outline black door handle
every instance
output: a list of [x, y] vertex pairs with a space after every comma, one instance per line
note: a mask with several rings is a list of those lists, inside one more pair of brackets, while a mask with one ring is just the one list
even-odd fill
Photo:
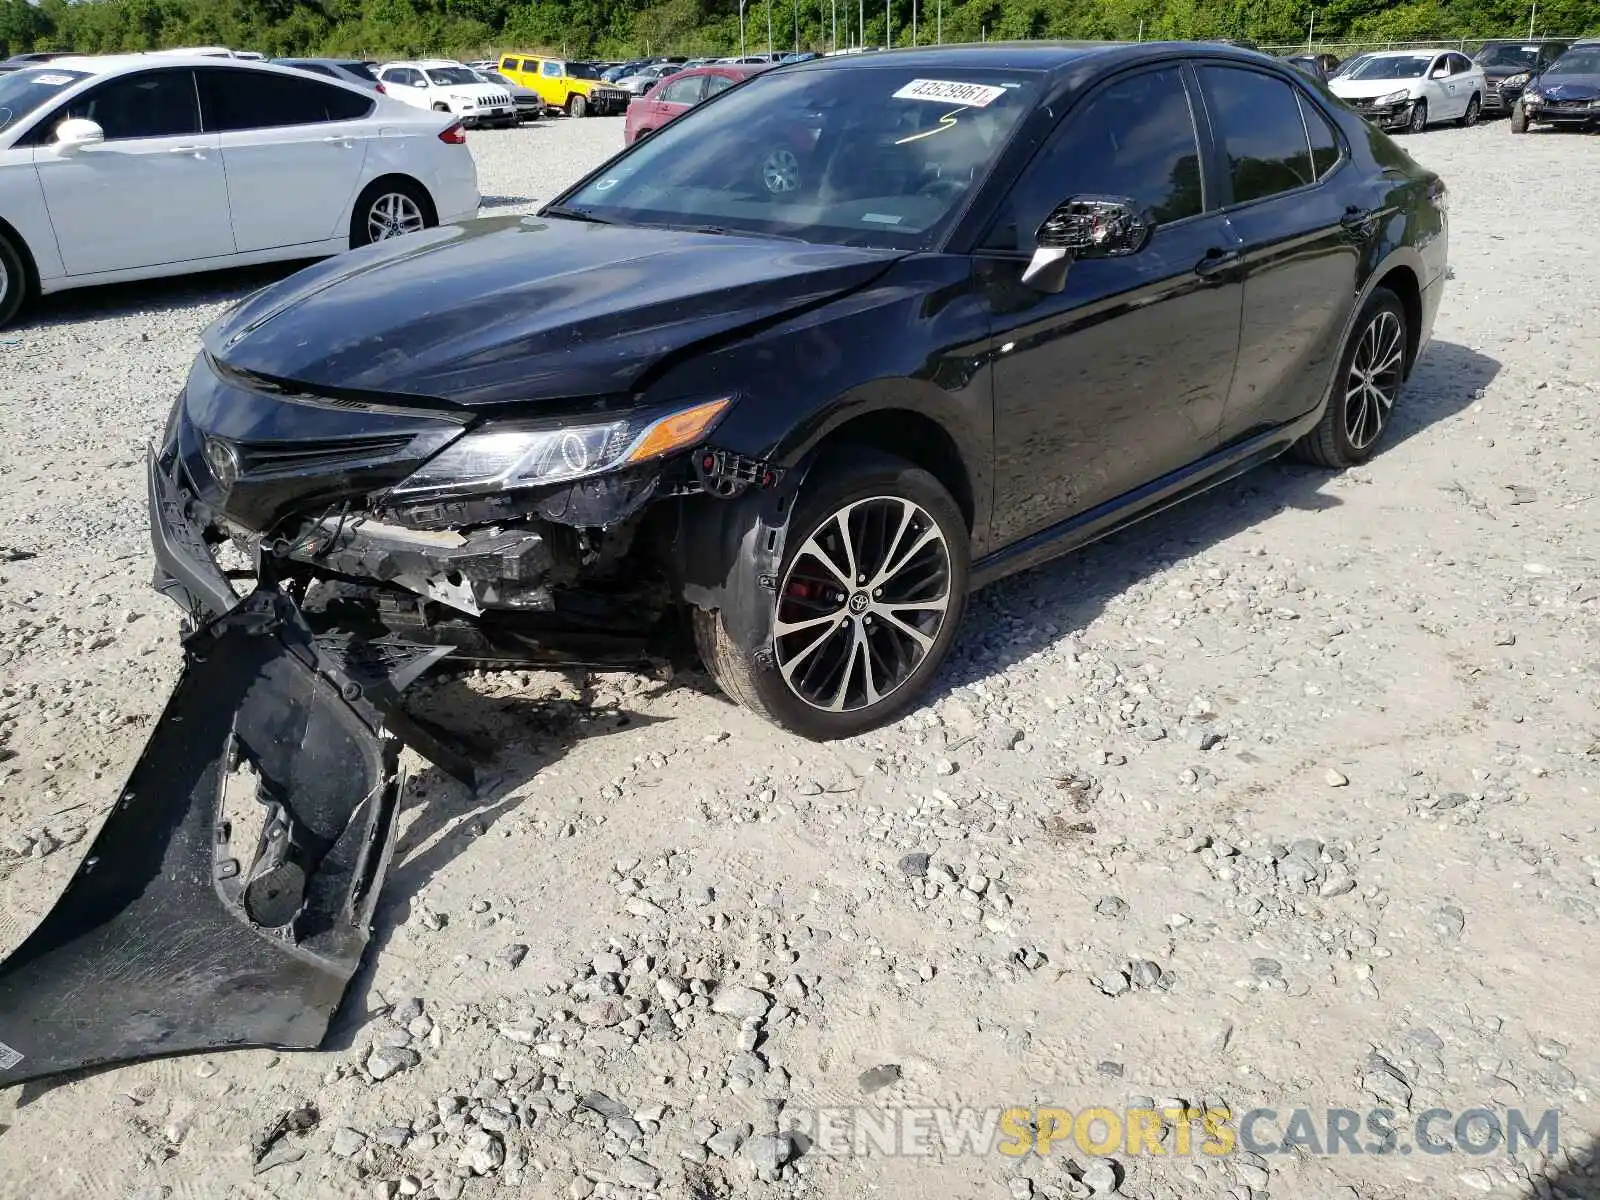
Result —
[[1205, 255], [1194, 267], [1195, 273], [1204, 278], [1214, 277], [1235, 265], [1240, 260], [1240, 253], [1236, 250], [1217, 248], [1208, 249]]

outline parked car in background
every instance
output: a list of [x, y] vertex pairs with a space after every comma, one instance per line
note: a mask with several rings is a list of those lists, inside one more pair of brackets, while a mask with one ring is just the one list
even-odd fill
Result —
[[538, 93], [515, 82], [492, 69], [475, 69], [474, 73], [485, 83], [502, 87], [510, 93], [519, 121], [534, 121], [544, 114], [545, 106]]
[[783, 56], [778, 60], [780, 64], [789, 64], [808, 61], [822, 56], [817, 52], [807, 51], [788, 54]]
[[500, 85], [484, 83], [466, 65], [448, 60], [424, 60], [413, 62], [394, 62], [383, 65], [376, 73], [387, 94], [412, 107], [453, 114], [469, 127], [516, 125], [517, 111], [510, 92]]
[[1315, 78], [1325, 81], [1333, 75], [1340, 63], [1338, 57], [1329, 53], [1287, 56], [1285, 61]]
[[[688, 619], [710, 673], [731, 698], [790, 731], [816, 740], [860, 734], [916, 706], [956, 639], [969, 591], [1112, 532], [1289, 450], [1331, 469], [1367, 462], [1381, 445], [1433, 325], [1449, 264], [1443, 183], [1293, 67], [1218, 45], [1035, 45], [910, 50], [766, 70], [604, 162], [529, 219], [489, 219], [389, 258], [325, 264], [260, 292], [215, 325], [169, 421], [171, 447], [152, 463], [151, 495], [187, 490], [191, 505], [152, 504], [158, 570], [199, 623], [238, 600], [207, 553], [217, 528], [287, 550], [271, 560], [271, 599], [339, 594], [327, 616], [364, 632], [439, 641], [469, 659], [490, 647], [625, 658]], [[259, 430], [284, 468], [219, 480], [202, 445], [257, 462]], [[310, 401], [356, 390], [404, 399], [403, 406], [329, 410]], [[765, 172], [773, 147], [809, 147], [787, 178]]]
[[383, 94], [386, 90], [371, 66], [362, 60], [344, 59], [280, 58], [272, 60], [275, 64], [294, 68], [332, 78]]
[[499, 59], [498, 73], [536, 92], [548, 108], [575, 117], [621, 113], [627, 106], [630, 96], [628, 92], [605, 82], [585, 65], [537, 55], [507, 54]]
[[409, 109], [373, 91], [277, 65], [200, 57], [132, 55], [61, 59], [0, 77], [0, 325], [31, 295], [103, 283], [272, 261], [317, 257], [475, 215], [479, 201], [474, 163], [455, 117]]
[[1547, 125], [1554, 128], [1588, 130], [1600, 128], [1600, 39], [1576, 42], [1527, 85], [1512, 116], [1511, 128], [1514, 133], [1524, 133], [1531, 127]]
[[655, 132], [696, 105], [763, 70], [768, 69], [766, 65], [713, 64], [683, 70], [631, 104], [627, 112], [624, 129], [624, 144], [628, 145]]
[[1430, 124], [1453, 120], [1465, 126], [1477, 123], [1487, 89], [1483, 69], [1455, 50], [1421, 50], [1376, 52], [1348, 73], [1329, 80], [1330, 89], [1380, 128], [1420, 132]]
[[1511, 113], [1530, 80], [1542, 74], [1573, 43], [1566, 41], [1514, 42], [1515, 41], [1487, 42], [1473, 59], [1484, 71], [1487, 88], [1484, 100], [1484, 112], [1488, 114]]
[[625, 90], [633, 97], [643, 96], [663, 80], [680, 72], [684, 69], [677, 64], [663, 63], [644, 67], [634, 74], [618, 81], [616, 86]]

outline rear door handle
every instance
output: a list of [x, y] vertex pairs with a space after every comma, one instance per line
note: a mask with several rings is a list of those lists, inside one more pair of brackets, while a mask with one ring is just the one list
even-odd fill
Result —
[[1211, 278], [1221, 274], [1238, 263], [1241, 257], [1239, 251], [1230, 249], [1212, 248], [1205, 255], [1194, 267], [1195, 273], [1203, 278]]
[[201, 159], [204, 155], [204, 147], [195, 145], [185, 146], [173, 147], [169, 149], [169, 154], [175, 155], [190, 156]]
[[322, 139], [324, 144], [335, 145], [339, 145], [347, 148], [352, 145], [352, 139], [347, 136], [329, 136]]

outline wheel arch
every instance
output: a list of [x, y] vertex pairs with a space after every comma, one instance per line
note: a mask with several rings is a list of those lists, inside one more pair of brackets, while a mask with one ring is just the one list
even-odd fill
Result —
[[413, 175], [400, 171], [389, 171], [375, 177], [360, 187], [351, 205], [350, 216], [353, 221], [362, 202], [369, 195], [385, 186], [392, 186], [398, 184], [407, 184], [419, 190], [430, 211], [428, 215], [437, 223], [438, 217], [437, 203], [425, 182]]
[[971, 533], [976, 515], [973, 477], [958, 441], [946, 426], [927, 413], [892, 403], [847, 414], [807, 442], [805, 451], [820, 456], [833, 447], [853, 446], [880, 451], [903, 459], [933, 475], [955, 500]]

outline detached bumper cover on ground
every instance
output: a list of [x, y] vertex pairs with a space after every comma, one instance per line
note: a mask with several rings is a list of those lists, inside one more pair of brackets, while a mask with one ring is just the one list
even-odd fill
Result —
[[[0, 970], [0, 1086], [59, 1072], [157, 1055], [250, 1045], [311, 1049], [319, 1043], [365, 948], [373, 906], [388, 865], [402, 784], [396, 739], [384, 731], [385, 713], [400, 691], [445, 653], [436, 648], [315, 638], [289, 597], [269, 584], [204, 626], [186, 641], [183, 674], [125, 787], [60, 902]], [[183, 565], [187, 586], [216, 594], [192, 560], [176, 549], [195, 531], [168, 507], [156, 530], [156, 554], [166, 572]]]

